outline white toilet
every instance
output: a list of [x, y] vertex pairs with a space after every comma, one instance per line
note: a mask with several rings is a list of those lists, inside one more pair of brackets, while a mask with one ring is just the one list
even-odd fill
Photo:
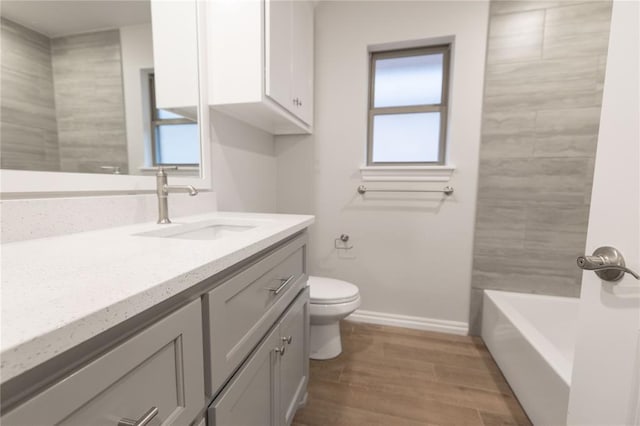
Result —
[[335, 358], [342, 352], [339, 321], [355, 311], [360, 305], [360, 299], [358, 287], [348, 282], [324, 277], [310, 276], [308, 282], [310, 290], [310, 358], [320, 360]]

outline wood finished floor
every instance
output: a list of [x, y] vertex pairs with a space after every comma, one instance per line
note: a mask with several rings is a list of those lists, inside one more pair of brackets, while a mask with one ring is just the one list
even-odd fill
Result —
[[297, 412], [293, 426], [360, 425], [400, 426], [411, 425], [477, 425], [482, 426], [531, 424], [481, 340], [476, 337], [460, 336], [390, 327], [346, 322], [341, 322], [343, 353], [335, 359], [326, 361], [311, 361], [308, 404]]

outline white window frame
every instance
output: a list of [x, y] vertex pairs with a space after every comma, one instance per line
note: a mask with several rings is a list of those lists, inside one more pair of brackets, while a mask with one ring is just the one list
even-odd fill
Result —
[[[367, 155], [367, 166], [393, 166], [397, 167], [408, 166], [444, 166], [446, 159], [446, 145], [450, 68], [451, 44], [434, 46], [371, 52], [369, 62], [370, 66], [369, 85], [368, 122]], [[406, 106], [384, 107], [374, 108], [375, 84], [375, 66], [377, 60], [384, 59], [428, 55], [430, 54], [443, 54], [443, 74], [441, 102], [437, 104], [427, 104]], [[426, 112], [440, 112], [440, 129], [438, 153], [438, 160], [430, 162], [373, 162], [373, 124], [375, 116], [389, 114], [423, 113]]]

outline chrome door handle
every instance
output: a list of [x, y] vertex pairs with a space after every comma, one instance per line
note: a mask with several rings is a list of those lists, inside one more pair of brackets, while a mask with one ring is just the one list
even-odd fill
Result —
[[274, 288], [269, 288], [268, 290], [272, 292], [276, 295], [280, 293], [295, 277], [295, 274], [294, 274], [285, 279], [280, 279], [281, 283], [280, 287]]
[[283, 337], [281, 338], [284, 343], [291, 344], [292, 342], [292, 336], [286, 336], [288, 337]]
[[621, 279], [625, 273], [628, 273], [638, 280], [640, 280], [640, 275], [625, 266], [624, 258], [618, 250], [612, 247], [604, 246], [595, 250], [592, 256], [581, 256], [577, 258], [577, 263], [578, 267], [584, 270], [593, 270], [602, 280], [615, 282]]
[[283, 344], [283, 346], [275, 348], [275, 352], [280, 354], [280, 356], [284, 356], [284, 355], [286, 351], [286, 348]]
[[143, 416], [136, 420], [133, 420], [125, 418], [121, 419], [116, 426], [144, 426], [148, 425], [151, 420], [157, 415], [159, 411], [157, 407], [153, 407], [146, 412]]

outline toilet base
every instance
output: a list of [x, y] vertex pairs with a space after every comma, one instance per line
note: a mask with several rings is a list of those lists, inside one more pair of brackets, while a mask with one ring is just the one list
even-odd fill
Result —
[[310, 358], [316, 360], [325, 360], [334, 358], [341, 354], [342, 350], [339, 321], [333, 322], [334, 323], [317, 325], [311, 324], [310, 331]]

